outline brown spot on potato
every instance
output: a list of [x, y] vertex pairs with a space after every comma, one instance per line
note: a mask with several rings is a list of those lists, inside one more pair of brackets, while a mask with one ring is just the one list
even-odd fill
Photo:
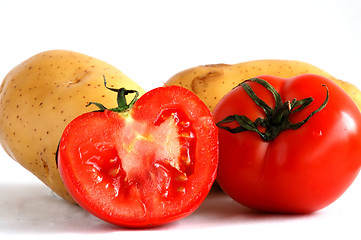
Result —
[[45, 160], [41, 159], [43, 170], [43, 174], [44, 176], [48, 176], [49, 174], [49, 169], [48, 165]]
[[216, 71], [210, 71], [200, 76], [195, 77], [192, 81], [191, 84], [191, 89], [194, 93], [198, 94], [201, 90], [207, 88], [209, 84], [209, 82], [218, 80], [216, 79], [224, 74], [222, 73], [224, 72]]

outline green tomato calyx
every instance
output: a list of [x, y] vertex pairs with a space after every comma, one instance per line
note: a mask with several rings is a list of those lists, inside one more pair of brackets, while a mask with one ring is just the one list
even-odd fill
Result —
[[[118, 106], [114, 108], [109, 109], [100, 103], [94, 102], [90, 102], [85, 106], [87, 107], [93, 104], [97, 106], [101, 111], [108, 110], [115, 112], [124, 112], [132, 108], [135, 102], [138, 100], [139, 92], [135, 90], [128, 90], [124, 88], [118, 88], [120, 89], [112, 88], [108, 88], [105, 76], [103, 76], [104, 81], [104, 85], [107, 89], [118, 93], [117, 96], [117, 102]], [[135, 95], [134, 97], [129, 104], [127, 103], [126, 96], [126, 95], [134, 93]]]
[[[306, 123], [311, 117], [321, 110], [327, 105], [329, 97], [328, 89], [326, 85], [322, 84], [326, 89], [327, 93], [326, 98], [319, 108], [314, 111], [306, 118], [302, 122], [292, 123], [289, 120], [290, 113], [291, 114], [302, 110], [311, 104], [314, 98], [310, 97], [300, 100], [294, 99], [291, 101], [282, 102], [281, 96], [271, 84], [264, 80], [259, 78], [252, 78], [243, 82], [236, 86], [237, 87], [241, 86], [257, 105], [262, 108], [266, 116], [265, 118], [258, 118], [254, 121], [251, 121], [247, 116], [241, 115], [236, 115], [236, 114], [228, 116], [216, 124], [219, 128], [226, 130], [232, 133], [239, 133], [245, 131], [252, 131], [258, 133], [264, 141], [269, 141], [273, 140], [283, 131], [289, 129], [296, 130]], [[261, 85], [271, 92], [275, 100], [275, 106], [273, 109], [258, 97], [248, 83], [249, 82], [255, 82]], [[233, 122], [235, 121], [240, 125], [234, 128], [223, 125], [229, 123]], [[264, 128], [266, 130], [261, 132], [260, 127]]]

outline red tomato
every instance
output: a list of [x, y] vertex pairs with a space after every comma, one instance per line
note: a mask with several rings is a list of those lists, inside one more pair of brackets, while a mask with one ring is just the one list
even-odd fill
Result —
[[214, 123], [212, 115], [204, 104], [191, 92], [183, 88], [175, 86], [156, 88], [142, 96], [130, 110], [120, 113], [104, 109], [100, 111], [83, 114], [72, 121], [66, 128], [61, 139], [58, 152], [58, 164], [60, 173], [65, 185], [74, 199], [85, 209], [96, 216], [111, 223], [128, 227], [141, 227], [158, 225], [170, 222], [186, 216], [193, 212], [206, 197], [215, 179], [218, 156], [218, 149], [217, 128]]
[[[219, 163], [217, 180], [222, 189], [231, 197], [240, 203], [253, 209], [270, 212], [287, 213], [308, 213], [324, 208], [340, 197], [351, 184], [359, 172], [361, 161], [361, 115], [359, 109], [347, 94], [333, 82], [318, 75], [306, 74], [287, 79], [270, 76], [263, 76], [259, 77], [272, 85], [279, 94], [279, 98], [257, 82], [248, 81], [230, 91], [218, 104], [213, 112], [215, 120], [220, 128], [219, 133]], [[263, 100], [265, 104], [260, 101], [256, 104], [242, 86], [250, 86], [258, 98]], [[305, 100], [304, 102], [297, 102], [292, 99]], [[244, 120], [244, 128], [238, 123]], [[276, 128], [282, 128], [278, 136]], [[303, 124], [295, 124], [306, 120]], [[247, 127], [251, 131], [245, 131]]]

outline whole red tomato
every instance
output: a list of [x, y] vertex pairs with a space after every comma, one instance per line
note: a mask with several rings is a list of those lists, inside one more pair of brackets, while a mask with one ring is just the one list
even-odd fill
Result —
[[122, 89], [110, 89], [118, 92], [118, 99], [119, 107], [109, 110], [100, 104], [94, 103], [102, 110], [84, 114], [73, 120], [66, 128], [62, 136], [58, 150], [58, 165], [63, 182], [73, 198], [85, 209], [96, 216], [111, 223], [129, 227], [142, 227], [159, 225], [179, 219], [188, 215], [196, 209], [206, 197], [215, 179], [218, 156], [218, 149], [217, 128], [214, 123], [212, 115], [204, 104], [191, 92], [183, 88], [175, 86], [157, 88], [145, 94], [138, 100], [134, 99], [130, 104], [126, 104], [125, 95], [135, 92]]
[[222, 189], [230, 196], [240, 203], [251, 208], [263, 211], [285, 213], [308, 213], [324, 208], [341, 196], [350, 185], [358, 174], [361, 163], [361, 115], [359, 109], [347, 94], [333, 82], [318, 75], [306, 74], [287, 79], [270, 76], [263, 76], [244, 82], [229, 92], [219, 103], [213, 111], [215, 120], [220, 128], [219, 133], [219, 163], [217, 180]]

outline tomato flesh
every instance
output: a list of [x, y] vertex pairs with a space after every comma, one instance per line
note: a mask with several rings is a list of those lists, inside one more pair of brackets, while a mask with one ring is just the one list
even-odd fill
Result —
[[[218, 153], [217, 132], [210, 114], [202, 106], [192, 107], [196, 109], [190, 112], [176, 104], [157, 109], [157, 113], [152, 115], [152, 120], [148, 115], [137, 111], [147, 104], [151, 107], [149, 100], [143, 102], [141, 98], [130, 112], [117, 114], [108, 110], [101, 112], [94, 112], [82, 115], [69, 124], [63, 135], [58, 154], [59, 169], [65, 185], [76, 201], [83, 207], [95, 215], [109, 222], [125, 226], [141, 226], [156, 225], [176, 220], [193, 212], [205, 198], [215, 178]], [[209, 156], [199, 160], [199, 155], [204, 153], [204, 146], [210, 145]], [[199, 124], [211, 130], [209, 137], [200, 128]], [[198, 100], [191, 94], [191, 99], [199, 104]], [[206, 181], [199, 185], [199, 180], [205, 177]], [[197, 108], [204, 109], [197, 114]], [[203, 138], [209, 142], [204, 142]], [[203, 168], [205, 164], [209, 165]]]

